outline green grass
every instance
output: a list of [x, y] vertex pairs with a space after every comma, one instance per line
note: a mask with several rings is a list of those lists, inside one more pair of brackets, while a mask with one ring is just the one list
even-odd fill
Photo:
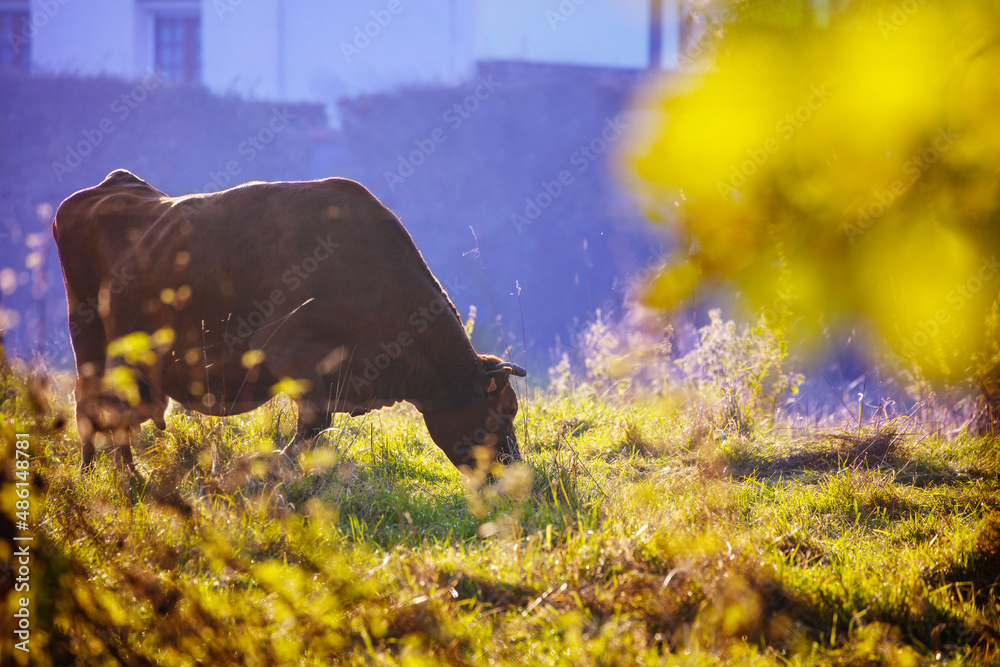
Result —
[[[178, 413], [170, 415], [165, 433], [146, 425], [136, 455], [145, 486], [134, 485], [102, 454], [94, 474], [82, 478], [67, 383], [44, 386], [7, 371], [0, 379], [3, 447], [9, 461], [16, 431], [32, 433], [32, 647], [31, 664], [247, 664], [684, 664], [1000, 664], [1000, 500], [996, 444], [964, 435], [948, 440], [905, 431], [900, 424], [845, 432], [795, 432], [775, 426], [745, 434], [714, 427], [702, 411], [663, 398], [620, 402], [538, 395], [523, 400], [519, 431], [525, 460], [492, 488], [470, 489], [429, 439], [416, 411], [404, 406], [356, 419], [339, 416], [319, 447], [296, 464], [272, 451], [291, 437], [295, 408], [279, 400], [247, 415], [221, 420]], [[14, 516], [11, 465], [0, 492], [3, 513]], [[0, 639], [9, 654], [11, 631]]]

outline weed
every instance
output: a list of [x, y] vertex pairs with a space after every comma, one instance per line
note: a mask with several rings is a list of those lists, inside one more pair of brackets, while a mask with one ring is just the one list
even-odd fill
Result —
[[677, 364], [686, 374], [688, 380], [701, 396], [715, 398], [709, 401], [717, 415], [717, 424], [725, 430], [747, 436], [752, 434], [761, 421], [773, 418], [779, 399], [787, 392], [795, 394], [805, 378], [800, 374], [782, 371], [786, 350], [781, 333], [767, 328], [762, 320], [756, 327], [739, 330], [733, 321], [723, 321], [719, 309], [709, 311], [710, 323], [698, 330], [699, 344], [685, 356], [677, 360]]
[[[468, 488], [428, 437], [412, 408], [398, 407], [363, 418], [338, 417], [316, 448], [293, 461], [274, 450], [291, 436], [294, 413], [281, 399], [254, 413], [220, 419], [172, 411], [166, 432], [144, 428], [137, 463], [150, 483], [130, 498], [103, 457], [93, 475], [80, 476], [66, 380], [8, 370], [0, 372], [0, 442], [10, 463], [17, 433], [30, 432], [32, 664], [478, 664], [674, 664], [989, 663], [997, 660], [997, 510], [1000, 506], [994, 469], [982, 461], [982, 439], [929, 437], [900, 422], [804, 434], [777, 428], [769, 407], [742, 393], [742, 409], [757, 410], [751, 430], [728, 427], [705, 401], [691, 405], [682, 391], [650, 391], [641, 376], [625, 393], [537, 394], [525, 402], [524, 463], [496, 472], [497, 484]], [[0, 511], [0, 590], [8, 619], [13, 612], [14, 506], [5, 499]], [[16, 479], [11, 464], [0, 469], [0, 499], [14, 498]], [[728, 376], [709, 374], [689, 391], [703, 392], [740, 369], [717, 360]], [[1, 648], [10, 655], [12, 631]]]

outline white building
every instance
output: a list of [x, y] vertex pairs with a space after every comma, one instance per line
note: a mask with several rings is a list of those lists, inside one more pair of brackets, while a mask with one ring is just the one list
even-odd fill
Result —
[[0, 67], [23, 69], [35, 74], [107, 75], [134, 79], [155, 70], [165, 78], [198, 81], [215, 93], [233, 93], [252, 99], [332, 104], [341, 97], [408, 87], [457, 84], [471, 75], [480, 61], [503, 60], [637, 69], [650, 67], [651, 58], [658, 66], [673, 67], [679, 50], [682, 0], [297, 0], [0, 0]]

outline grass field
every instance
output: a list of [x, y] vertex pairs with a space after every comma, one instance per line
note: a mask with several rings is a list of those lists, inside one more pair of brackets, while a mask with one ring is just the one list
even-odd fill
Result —
[[[12, 629], [2, 635], [4, 653], [26, 663], [50, 665], [493, 664], [1000, 664], [1000, 457], [995, 443], [961, 434], [938, 438], [915, 420], [805, 427], [790, 421], [759, 419], [747, 429], [722, 420], [714, 407], [687, 394], [632, 394], [628, 400], [588, 391], [523, 395], [519, 430], [525, 462], [505, 472], [495, 487], [471, 490], [430, 440], [417, 413], [404, 405], [360, 418], [339, 417], [318, 447], [295, 463], [272, 450], [290, 439], [295, 418], [293, 405], [280, 399], [251, 414], [221, 420], [177, 412], [163, 433], [146, 424], [136, 455], [144, 483], [132, 483], [102, 454], [95, 473], [82, 478], [68, 377], [32, 378], [7, 369], [0, 380], [5, 468], [0, 544], [12, 548], [14, 535], [32, 535], [30, 652], [13, 650]], [[29, 433], [30, 514], [27, 531], [15, 532], [15, 433]], [[10, 593], [6, 624], [21, 594]], [[15, 566], [2, 579], [8, 591]]]

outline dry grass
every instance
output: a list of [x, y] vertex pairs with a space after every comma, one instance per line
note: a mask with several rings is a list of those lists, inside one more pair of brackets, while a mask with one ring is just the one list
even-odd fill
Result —
[[907, 435], [901, 432], [894, 426], [885, 426], [863, 433], [821, 433], [811, 438], [824, 444], [817, 448], [813, 445], [805, 447], [784, 456], [774, 459], [765, 471], [769, 473], [789, 472], [802, 469], [827, 470], [849, 467], [867, 469], [877, 468], [891, 462], [907, 439]]
[[[999, 494], [988, 470], [977, 468], [979, 440], [947, 441], [917, 460], [933, 443], [892, 428], [799, 438], [777, 431], [740, 435], [714, 430], [680, 410], [537, 396], [524, 404], [530, 436], [523, 441], [527, 462], [492, 488], [467, 491], [408, 411], [388, 411], [369, 421], [343, 420], [327, 446], [293, 465], [272, 451], [284, 414], [282, 405], [227, 422], [174, 414], [165, 433], [147, 431], [139, 463], [151, 485], [126, 494], [104, 455], [94, 476], [80, 478], [75, 438], [65, 423], [66, 400], [43, 385], [6, 374], [0, 383], [5, 423], [32, 429], [36, 542], [33, 664], [409, 664], [788, 664], [931, 663], [939, 652], [948, 661], [983, 663], [999, 659], [997, 636]], [[931, 464], [974, 472], [939, 476], [935, 486], [924, 488], [899, 471]], [[4, 425], [1, 440], [9, 448], [12, 429]], [[0, 541], [10, 545], [14, 534], [3, 529]], [[0, 485], [10, 489], [9, 466]]]

